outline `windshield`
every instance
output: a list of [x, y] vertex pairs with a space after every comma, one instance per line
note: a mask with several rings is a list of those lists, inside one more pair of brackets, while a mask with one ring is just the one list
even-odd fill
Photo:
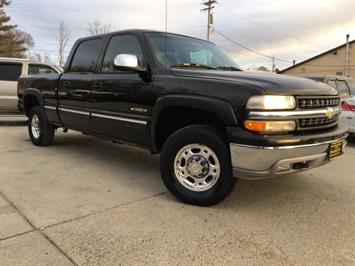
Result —
[[214, 44], [209, 42], [192, 38], [170, 34], [154, 33], [145, 33], [151, 45], [156, 58], [164, 67], [168, 68], [175, 67], [194, 68], [215, 69], [224, 70], [239, 71], [240, 67]]

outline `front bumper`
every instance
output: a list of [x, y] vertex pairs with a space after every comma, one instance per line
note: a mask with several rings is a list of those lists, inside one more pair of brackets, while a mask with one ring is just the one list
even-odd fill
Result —
[[[325, 164], [329, 162], [328, 155], [328, 150], [331, 143], [342, 139], [344, 147], [346, 145], [347, 129], [342, 127], [334, 131], [334, 135], [325, 139], [320, 136], [320, 133], [318, 140], [310, 143], [308, 137], [306, 142], [304, 138], [302, 143], [285, 145], [283, 141], [277, 145], [258, 145], [252, 142], [250, 145], [243, 143], [235, 143], [231, 142], [230, 147], [231, 159], [234, 176], [243, 179], [265, 179], [273, 176], [298, 172], [311, 169]], [[290, 140], [286, 135], [283, 139]]]

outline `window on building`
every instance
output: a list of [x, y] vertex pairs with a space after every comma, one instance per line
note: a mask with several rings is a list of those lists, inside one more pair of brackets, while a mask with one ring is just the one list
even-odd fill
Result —
[[103, 39], [99, 38], [101, 39], [93, 39], [81, 42], [78, 47], [76, 51], [70, 68], [70, 72], [94, 72], [98, 57], [103, 43]]
[[5, 81], [17, 81], [22, 71], [22, 64], [20, 63], [14, 63], [0, 62], [0, 80]]

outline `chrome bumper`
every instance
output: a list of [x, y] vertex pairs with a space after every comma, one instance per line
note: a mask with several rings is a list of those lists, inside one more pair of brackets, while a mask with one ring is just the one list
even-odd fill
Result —
[[[324, 142], [304, 145], [302, 145], [271, 147], [264, 147], [235, 144], [234, 143], [230, 144], [231, 159], [233, 168], [233, 176], [243, 179], [265, 179], [277, 175], [293, 173], [311, 169], [329, 162], [327, 154], [330, 143], [338, 140], [332, 140]], [[346, 144], [345, 137], [340, 139], [344, 141], [343, 148]]]

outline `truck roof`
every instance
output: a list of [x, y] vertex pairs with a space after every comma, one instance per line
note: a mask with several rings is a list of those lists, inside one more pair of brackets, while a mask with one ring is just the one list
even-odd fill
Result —
[[[14, 58], [0, 57], [0, 61], [4, 61], [19, 62], [26, 62], [37, 63], [41, 63], [42, 65], [42, 62], [37, 61], [37, 60], [22, 58]], [[45, 64], [46, 64], [48, 63], [43, 63]]]
[[168, 32], [155, 30], [143, 29], [126, 29], [128, 30], [113, 31], [115, 32], [106, 33], [92, 36], [86, 37], [81, 38], [76, 41], [80, 41], [87, 40], [99, 37], [103, 37], [120, 33], [153, 33], [166, 34], [179, 36], [184, 37], [191, 38], [211, 43], [214, 43], [207, 40], [202, 39], [186, 35]]

